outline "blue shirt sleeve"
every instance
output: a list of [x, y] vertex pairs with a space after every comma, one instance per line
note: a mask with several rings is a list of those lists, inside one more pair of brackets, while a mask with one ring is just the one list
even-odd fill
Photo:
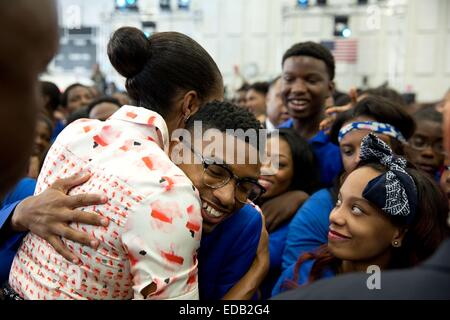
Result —
[[31, 178], [22, 178], [17, 184], [5, 197], [3, 201], [2, 206], [5, 206], [14, 202], [23, 200], [24, 199], [29, 196], [33, 195], [36, 187], [36, 180]]
[[262, 227], [262, 219], [260, 213], [250, 205], [246, 205], [236, 213], [214, 229], [211, 234], [202, 236], [199, 259], [199, 278], [200, 298], [208, 300], [219, 300], [246, 274], [254, 260], [258, 246]]
[[[1, 241], [0, 246], [0, 285], [6, 282], [8, 279], [11, 266], [13, 260], [16, 252], [23, 238], [26, 233], [16, 233]], [[7, 205], [0, 210], [0, 230], [2, 230], [8, 226], [5, 223], [12, 214], [15, 208], [20, 201], [18, 201]]]
[[312, 138], [309, 142], [318, 161], [320, 172], [320, 180], [324, 187], [331, 187], [334, 179], [339, 175], [343, 168], [342, 160], [340, 152], [339, 147], [331, 142], [329, 136], [322, 131], [320, 131], [316, 136]]
[[[295, 265], [296, 264], [292, 265], [283, 272], [276, 283], [272, 291], [272, 296], [276, 295], [291, 288], [295, 286], [293, 282]], [[314, 262], [314, 260], [309, 260], [304, 262], [301, 266], [299, 270], [299, 277], [296, 285], [301, 285], [305, 284], [308, 280], [308, 278]]]
[[289, 226], [284, 250], [282, 258], [282, 270], [286, 269], [290, 266], [295, 264], [301, 254], [313, 251], [328, 241], [329, 219], [329, 215], [334, 206], [331, 195], [327, 189], [322, 189], [311, 196], [296, 213]]
[[8, 227], [5, 224], [6, 222], [14, 211], [15, 207], [17, 206], [20, 201], [16, 201], [7, 205], [0, 209], [0, 229], [1, 231], [4, 227]]
[[284, 250], [288, 231], [289, 223], [286, 223], [274, 231], [269, 234], [269, 243], [270, 265], [271, 269], [277, 268], [281, 268], [282, 261], [282, 257]]
[[240, 233], [240, 235], [236, 240], [234, 244], [230, 249], [227, 263], [223, 267], [219, 275], [216, 291], [218, 297], [222, 298], [248, 271], [255, 258], [261, 233], [262, 223], [262, 219], [260, 215], [256, 210], [252, 208], [255, 212], [253, 217], [246, 226]]
[[[26, 178], [22, 178], [12, 191], [8, 193], [3, 202], [2, 207], [0, 210], [0, 231], [4, 231], [8, 226], [5, 224], [13, 213], [20, 201], [29, 196], [34, 194], [36, 183], [35, 179]], [[0, 285], [8, 280], [10, 270], [15, 254], [19, 247], [26, 233], [15, 233], [5, 235], [5, 237], [1, 236], [0, 245]]]
[[[299, 269], [297, 284], [293, 283], [295, 264], [286, 269], [281, 275], [277, 282], [272, 291], [272, 297], [278, 294], [291, 289], [295, 288], [295, 286], [301, 286], [307, 284], [311, 270], [314, 264], [315, 260], [310, 260], [303, 262]], [[328, 278], [332, 277], [336, 275], [334, 271], [327, 267], [322, 274], [321, 279]]]

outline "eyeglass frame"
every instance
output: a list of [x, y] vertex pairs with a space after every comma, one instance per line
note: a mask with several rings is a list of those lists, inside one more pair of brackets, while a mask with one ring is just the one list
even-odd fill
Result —
[[[436, 141], [432, 142], [428, 140], [430, 139], [423, 139], [425, 142], [425, 146], [423, 147], [418, 147], [414, 146], [412, 142], [414, 138], [414, 134], [407, 142], [407, 145], [411, 148], [417, 151], [423, 151], [430, 147], [435, 152], [440, 155], [447, 155], [447, 151], [446, 153], [444, 146], [442, 149], [444, 150], [440, 151], [436, 150], [436, 149], [434, 146], [440, 141]], [[443, 141], [440, 142], [443, 144]]]
[[[190, 148], [194, 155], [196, 155], [201, 159], [203, 167], [202, 180], [205, 185], [213, 189], [218, 189], [223, 187], [229, 183], [232, 179], [236, 181], [236, 185], [235, 189], [240, 183], [244, 182], [248, 182], [252, 183], [258, 187], [261, 191], [257, 197], [251, 200], [250, 200], [248, 196], [246, 197], [246, 201], [242, 201], [235, 196], [237, 201], [243, 204], [247, 204], [247, 200], [248, 201], [254, 202], [266, 192], [266, 189], [257, 182], [256, 179], [246, 177], [242, 178], [233, 173], [232, 170], [225, 165], [217, 163], [215, 160], [204, 156], [200, 153], [194, 149], [192, 145], [182, 141], [182, 143]], [[212, 186], [206, 183], [204, 176], [209, 165], [216, 165], [225, 170], [228, 174], [228, 179], [218, 186]]]

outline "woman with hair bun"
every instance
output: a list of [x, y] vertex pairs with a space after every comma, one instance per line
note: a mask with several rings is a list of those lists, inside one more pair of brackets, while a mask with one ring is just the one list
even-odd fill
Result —
[[83, 119], [76, 121], [63, 130], [49, 151], [37, 183], [36, 194], [43, 193], [56, 179], [87, 171], [92, 177], [86, 183], [71, 190], [70, 195], [102, 192], [107, 204], [85, 207], [81, 210], [95, 211], [104, 218], [104, 227], [96, 227], [72, 222], [72, 229], [83, 231], [95, 238], [90, 248], [63, 238], [63, 243], [80, 257], [69, 262], [43, 239], [31, 233], [26, 236], [13, 262], [9, 282], [12, 289], [23, 299], [198, 299], [197, 252], [200, 243], [202, 216], [198, 192], [186, 175], [168, 158], [169, 138], [174, 129], [184, 128], [187, 120], [209, 101], [223, 98], [223, 81], [219, 69], [208, 53], [196, 42], [187, 36], [176, 32], [157, 33], [148, 38], [139, 29], [127, 27], [116, 30], [109, 42], [108, 55], [114, 68], [126, 78], [126, 87], [136, 106], [125, 105], [107, 120]]

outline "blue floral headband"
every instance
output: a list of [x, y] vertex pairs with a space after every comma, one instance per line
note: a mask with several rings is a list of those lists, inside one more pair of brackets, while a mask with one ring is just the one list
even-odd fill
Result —
[[367, 130], [371, 131], [375, 133], [383, 134], [394, 138], [405, 144], [406, 140], [400, 131], [390, 124], [371, 121], [364, 121], [360, 122], [353, 122], [341, 128], [339, 132], [338, 139], [339, 143], [345, 135], [354, 130]]
[[386, 214], [394, 217], [404, 219], [406, 224], [410, 224], [413, 220], [416, 214], [418, 202], [418, 198], [416, 185], [413, 179], [406, 171], [407, 164], [406, 160], [393, 154], [389, 146], [373, 134], [368, 134], [362, 141], [360, 155], [361, 163], [378, 163], [386, 167], [388, 171], [381, 175], [373, 179], [368, 183], [363, 192], [363, 197], [381, 209]]

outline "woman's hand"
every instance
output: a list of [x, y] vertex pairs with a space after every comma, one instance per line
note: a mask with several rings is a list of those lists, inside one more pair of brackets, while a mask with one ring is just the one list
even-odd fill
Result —
[[51, 186], [39, 195], [29, 197], [20, 202], [14, 211], [11, 221], [12, 229], [16, 231], [30, 231], [49, 242], [60, 255], [77, 264], [78, 259], [62, 242], [61, 237], [89, 246], [95, 249], [99, 246], [99, 241], [85, 233], [72, 229], [68, 224], [75, 222], [98, 226], [108, 226], [109, 220], [96, 214], [74, 209], [81, 207], [106, 203], [109, 200], [104, 196], [92, 194], [83, 194], [71, 196], [67, 195], [70, 189], [74, 187], [82, 184], [89, 180], [90, 175], [79, 176], [75, 175], [68, 178], [55, 181]]
[[265, 202], [261, 207], [263, 213], [266, 219], [267, 230], [271, 232], [277, 228], [283, 223], [287, 221], [296, 213], [298, 209], [309, 197], [307, 193], [297, 190], [289, 191], [284, 193]]

